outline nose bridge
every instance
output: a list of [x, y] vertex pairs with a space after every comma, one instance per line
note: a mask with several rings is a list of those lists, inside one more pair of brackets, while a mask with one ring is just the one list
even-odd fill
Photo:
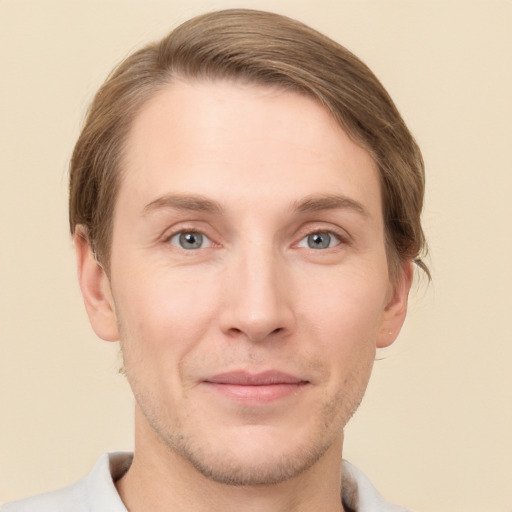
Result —
[[293, 313], [289, 295], [290, 290], [287, 284], [287, 275], [285, 263], [271, 241], [256, 237], [245, 241], [232, 256], [233, 260], [229, 277], [229, 299], [226, 305], [224, 329], [232, 333], [243, 333], [249, 339], [253, 341], [263, 340], [271, 334], [284, 333], [291, 330], [293, 323]]

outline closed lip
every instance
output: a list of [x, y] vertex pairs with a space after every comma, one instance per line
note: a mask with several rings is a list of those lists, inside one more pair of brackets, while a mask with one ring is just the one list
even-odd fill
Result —
[[246, 371], [232, 371], [215, 375], [204, 379], [205, 382], [216, 384], [222, 384], [240, 386], [269, 386], [283, 384], [295, 385], [304, 384], [308, 382], [307, 380], [276, 370], [262, 371], [264, 372], [253, 373]]

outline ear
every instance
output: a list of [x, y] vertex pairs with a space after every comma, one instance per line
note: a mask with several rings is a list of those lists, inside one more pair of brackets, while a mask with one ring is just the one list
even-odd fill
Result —
[[395, 281], [390, 283], [390, 292], [388, 302], [383, 313], [380, 329], [377, 339], [377, 348], [382, 348], [390, 346], [396, 340], [406, 318], [408, 300], [408, 296], [412, 282], [413, 274], [413, 264], [410, 260], [402, 263]]
[[109, 279], [101, 265], [97, 261], [90, 244], [86, 229], [82, 226], [77, 226], [74, 233], [73, 238], [77, 261], [78, 278], [87, 313], [92, 327], [95, 333], [102, 339], [108, 341], [117, 341], [119, 338], [114, 303], [111, 291]]

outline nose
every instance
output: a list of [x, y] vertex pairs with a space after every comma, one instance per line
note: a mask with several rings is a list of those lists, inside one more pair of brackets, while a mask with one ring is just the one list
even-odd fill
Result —
[[286, 337], [295, 329], [295, 317], [293, 303], [293, 289], [291, 285], [290, 270], [282, 257], [274, 252], [271, 247], [265, 248], [260, 244], [252, 243], [232, 258], [227, 280], [222, 294], [224, 298], [220, 321], [223, 332], [229, 336], [245, 338], [252, 342], [261, 342], [266, 340]]

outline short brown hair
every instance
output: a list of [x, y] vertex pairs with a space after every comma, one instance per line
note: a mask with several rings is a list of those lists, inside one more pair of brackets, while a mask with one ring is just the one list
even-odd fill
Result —
[[420, 150], [387, 92], [366, 65], [344, 47], [302, 23], [273, 13], [243, 9], [231, 9], [202, 15], [185, 22], [160, 41], [149, 45], [131, 55], [114, 70], [99, 90], [90, 106], [84, 127], [74, 149], [70, 167], [70, 226], [73, 234], [77, 225], [83, 225], [99, 260], [108, 270], [114, 206], [121, 177], [120, 163], [126, 138], [134, 118], [145, 102], [177, 77], [187, 79], [227, 79], [275, 86], [302, 93], [315, 98], [328, 109], [345, 131], [371, 154], [379, 168], [383, 201], [383, 208], [390, 273], [395, 274], [401, 261], [414, 260], [428, 273], [428, 269], [419, 257], [425, 250], [425, 239], [420, 220], [424, 193], [424, 166]]

